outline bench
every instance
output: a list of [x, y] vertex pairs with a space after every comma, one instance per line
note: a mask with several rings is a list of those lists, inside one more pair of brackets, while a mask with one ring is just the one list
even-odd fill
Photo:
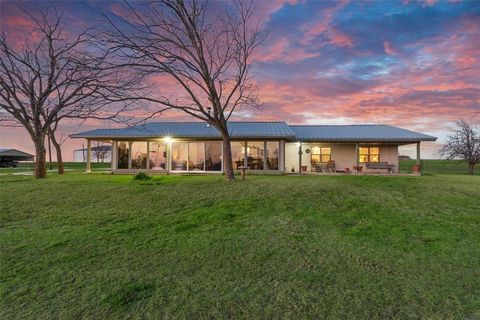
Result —
[[366, 163], [366, 167], [367, 169], [376, 170], [388, 170], [389, 173], [392, 173], [394, 169], [395, 166], [391, 164], [388, 164], [388, 162], [378, 162], [376, 163]]

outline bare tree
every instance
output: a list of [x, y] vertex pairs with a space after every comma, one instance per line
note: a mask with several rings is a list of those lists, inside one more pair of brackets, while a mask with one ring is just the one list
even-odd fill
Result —
[[447, 141], [440, 150], [440, 154], [444, 157], [451, 159], [459, 159], [466, 160], [469, 165], [469, 173], [473, 175], [475, 165], [480, 162], [480, 133], [478, 129], [463, 120], [461, 120], [456, 122], [456, 128], [451, 135], [448, 136]]
[[57, 120], [51, 124], [47, 134], [55, 149], [57, 161], [57, 166], [58, 172], [59, 174], [63, 174], [65, 173], [62, 152], [61, 147], [64, 143], [65, 142], [67, 137], [65, 137], [62, 135], [58, 136], [56, 133], [58, 127], [59, 121]]
[[[140, 73], [144, 77], [166, 76], [174, 81], [182, 94], [173, 95], [141, 92], [130, 96], [129, 100], [143, 100], [158, 106], [147, 118], [154, 117], [166, 110], [172, 109], [182, 111], [215, 127], [222, 135], [225, 176], [229, 181], [234, 179], [229, 131], [226, 124], [234, 112], [243, 106], [260, 107], [256, 87], [249, 77], [252, 64], [252, 55], [256, 47], [260, 45], [265, 37], [259, 22], [253, 21], [254, 6], [252, 1], [235, 1], [223, 10], [219, 8], [209, 8], [206, 1], [161, 0], [142, 3], [125, 3], [123, 14], [103, 14], [109, 29], [105, 34], [105, 40], [116, 53], [123, 66]], [[155, 92], [163, 92], [161, 88], [155, 88]]]
[[[119, 70], [112, 68], [108, 61], [109, 51], [93, 50], [94, 36], [91, 29], [85, 30], [75, 35], [69, 35], [64, 28], [62, 14], [55, 10], [50, 12], [39, 8], [37, 16], [24, 12], [34, 24], [35, 41], [29, 40], [20, 49], [12, 43], [15, 41], [4, 33], [0, 34], [0, 119], [3, 125], [20, 125], [27, 130], [35, 146], [36, 151], [35, 166], [35, 178], [42, 178], [46, 176], [46, 160], [45, 137], [50, 132], [54, 132], [59, 122], [66, 118], [81, 118], [96, 117], [97, 112], [111, 102], [105, 96], [118, 96], [118, 92], [128, 86], [124, 83], [133, 79], [118, 76]], [[57, 148], [57, 156], [62, 153]]]
[[100, 141], [95, 141], [94, 144], [94, 151], [93, 153], [95, 154], [96, 162], [98, 163], [101, 161], [103, 163], [108, 153], [107, 145]]

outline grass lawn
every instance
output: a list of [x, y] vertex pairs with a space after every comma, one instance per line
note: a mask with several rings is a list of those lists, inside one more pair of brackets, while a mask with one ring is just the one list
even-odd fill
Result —
[[414, 177], [330, 176], [249, 176], [247, 180], [227, 183], [219, 176], [179, 176], [158, 177], [148, 181], [133, 181], [131, 176], [71, 173], [64, 176], [50, 175], [47, 180], [36, 181], [31, 177], [6, 175], [0, 177], [1, 319], [154, 318], [275, 318], [448, 319], [480, 319], [480, 176], [456, 175], [438, 175]]
[[[451, 160], [429, 159], [421, 160], [422, 172], [428, 174], [468, 174], [468, 162], [463, 160]], [[405, 173], [412, 173], [412, 167], [416, 164], [416, 160], [412, 159], [413, 160], [400, 160], [399, 162], [400, 172]], [[475, 166], [475, 174], [480, 175], [480, 165]]]
[[[7, 173], [26, 172], [34, 170], [34, 166], [33, 162], [20, 162], [16, 168], [0, 168], [0, 173]], [[85, 171], [86, 167], [86, 163], [70, 162], [64, 162], [64, 169], [71, 171], [71, 170], [78, 171]], [[110, 169], [111, 167], [110, 163], [103, 163], [91, 162], [92, 170], [101, 170]], [[52, 162], [52, 170], [57, 170], [58, 168], [56, 162]], [[47, 161], [47, 167], [46, 165], [47, 170], [50, 170], [50, 167]]]

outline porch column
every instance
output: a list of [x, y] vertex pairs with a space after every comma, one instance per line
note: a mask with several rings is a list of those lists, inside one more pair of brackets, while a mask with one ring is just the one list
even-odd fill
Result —
[[243, 167], [246, 168], [248, 167], [248, 145], [247, 141], [244, 141], [244, 163]]
[[299, 158], [299, 173], [302, 174], [302, 156], [303, 154], [302, 149], [302, 145], [300, 141], [299, 144], [299, 152], [298, 150]]
[[132, 147], [133, 143], [134, 142], [130, 141], [127, 143], [129, 144], [128, 155], [128, 169], [132, 170]]
[[150, 143], [151, 142], [147, 141], [147, 152], [146, 165], [146, 169], [149, 170], [150, 168]]
[[89, 139], [87, 139], [87, 154], [86, 169], [86, 173], [91, 173], [91, 159], [92, 155], [91, 150], [91, 140]]
[[279, 149], [280, 147], [279, 154], [279, 169], [281, 172], [285, 172], [286, 171], [285, 164], [285, 141], [281, 140], [280, 142]]
[[264, 145], [263, 158], [263, 170], [267, 170], [267, 141], [264, 141]]
[[356, 143], [355, 149], [356, 159], [356, 165], [358, 168], [359, 164], [359, 143]]
[[171, 164], [171, 144], [170, 142], [166, 142], [165, 145], [166, 157], [166, 161], [165, 168], [167, 172], [167, 176], [170, 172]]
[[112, 170], [116, 170], [118, 165], [118, 143], [116, 140], [112, 140], [112, 145], [111, 162], [111, 168]]
[[421, 162], [420, 157], [420, 142], [417, 142], [416, 147], [416, 165], [420, 165]]

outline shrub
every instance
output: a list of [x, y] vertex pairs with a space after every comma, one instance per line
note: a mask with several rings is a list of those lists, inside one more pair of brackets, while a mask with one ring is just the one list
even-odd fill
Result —
[[137, 173], [134, 177], [134, 180], [150, 180], [152, 177], [147, 174], [143, 172], [141, 172]]

